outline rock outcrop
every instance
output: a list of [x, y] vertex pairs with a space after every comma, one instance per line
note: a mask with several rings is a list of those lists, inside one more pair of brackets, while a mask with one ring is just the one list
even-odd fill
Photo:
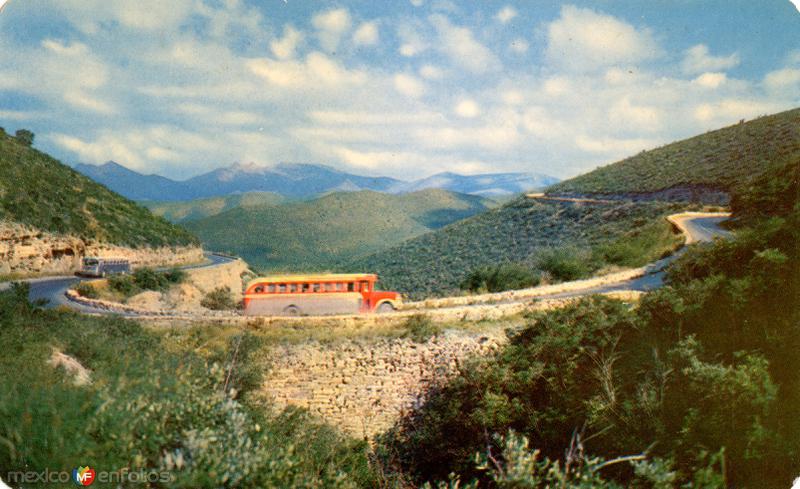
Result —
[[201, 248], [195, 247], [129, 248], [111, 244], [97, 242], [74, 236], [44, 232], [33, 228], [8, 221], [0, 221], [0, 275], [11, 275], [26, 276], [72, 274], [80, 268], [82, 257], [89, 256], [123, 258], [128, 259], [133, 267], [150, 266], [168, 266], [203, 261], [203, 252]]

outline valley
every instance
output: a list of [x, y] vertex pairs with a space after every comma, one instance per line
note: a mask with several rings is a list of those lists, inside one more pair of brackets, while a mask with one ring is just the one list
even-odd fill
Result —
[[[800, 396], [792, 365], [798, 337], [798, 201], [800, 197], [800, 148], [786, 142], [796, 110], [680, 142], [656, 150], [536, 192], [527, 192], [506, 202], [436, 188], [398, 194], [363, 190], [296, 199], [259, 191], [184, 202], [148, 202], [160, 217], [9, 138], [10, 147], [93, 196], [88, 203], [69, 195], [62, 199], [63, 213], [26, 207], [19, 196], [4, 201], [5, 225], [11, 232], [4, 257], [13, 274], [64, 274], [86, 253], [127, 255], [138, 265], [131, 275], [86, 282], [69, 276], [27, 278], [0, 286], [0, 341], [23, 353], [0, 358], [0, 391], [11, 394], [0, 406], [0, 420], [29, 416], [30, 422], [0, 427], [20, 451], [0, 456], [11, 465], [28, 459], [59, 463], [89, 450], [106, 465], [135, 451], [143, 466], [169, 467], [183, 481], [205, 481], [210, 467], [229, 459], [231, 474], [282, 485], [302, 473], [319, 486], [349, 476], [357, 487], [377, 487], [389, 468], [414, 486], [454, 474], [478, 481], [483, 475], [472, 460], [486, 445], [486, 434], [522, 433], [555, 460], [581, 424], [591, 433], [586, 450], [611, 460], [620, 453], [640, 453], [652, 471], [687, 480], [697, 473], [723, 474], [751, 488], [773, 456], [789, 469], [800, 429], [790, 408]], [[268, 270], [367, 270], [379, 273], [385, 288], [398, 288], [410, 298], [394, 313], [307, 317], [244, 317], [236, 306], [252, 267]], [[765, 149], [771, 164], [738, 168], [733, 155], [713, 160], [720, 167], [692, 169], [693, 161], [680, 163], [685, 179], [636, 193], [634, 183], [606, 188], [609, 172], [648, 174], [686, 147], [702, 153], [730, 143], [725, 131], [735, 131], [738, 144]], [[685, 447], [725, 447], [725, 462], [690, 455]], [[704, 175], [735, 167], [735, 173], [714, 186]], [[200, 243], [244, 258], [208, 253], [199, 264]], [[198, 425], [215, 444], [194, 445]], [[192, 468], [177, 468], [185, 449], [194, 455]], [[154, 445], [141, 445], [129, 434], [145, 432]], [[281, 475], [273, 471], [275, 457], [292, 470]], [[785, 143], [764, 142], [776, 127]], [[775, 479], [787, 480], [791, 470], [775, 470]], [[286, 439], [299, 445], [286, 453]], [[109, 224], [85, 226], [86, 219]], [[782, 448], [777, 455], [762, 443]]]

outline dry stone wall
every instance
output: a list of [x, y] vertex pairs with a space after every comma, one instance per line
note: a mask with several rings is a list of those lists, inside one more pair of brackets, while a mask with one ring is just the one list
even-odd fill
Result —
[[470, 356], [490, 354], [505, 342], [505, 335], [497, 332], [481, 334], [450, 331], [423, 343], [416, 343], [409, 339], [386, 339], [369, 341], [350, 341], [329, 345], [316, 343], [278, 347], [273, 352], [273, 362], [262, 391], [279, 409], [290, 405], [304, 408], [353, 436], [369, 438], [391, 427], [399, 417], [413, 409], [424, 401], [424, 393], [430, 388], [451, 378]]
[[14, 274], [24, 276], [71, 274], [79, 269], [82, 257], [88, 256], [127, 258], [134, 267], [145, 266], [166, 266], [203, 261], [203, 250], [198, 247], [181, 247], [141, 248], [135, 249], [102, 243], [90, 242], [78, 237], [45, 232], [9, 221], [0, 221], [0, 275]]

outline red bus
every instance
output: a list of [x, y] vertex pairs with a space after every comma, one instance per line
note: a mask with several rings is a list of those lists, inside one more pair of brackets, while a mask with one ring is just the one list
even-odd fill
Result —
[[290, 316], [311, 315], [369, 313], [371, 312], [384, 313], [396, 310], [402, 302], [401, 296], [397, 292], [375, 291], [377, 276], [373, 274], [320, 274], [318, 275], [287, 275], [260, 277], [249, 282], [245, 290], [244, 301], [244, 310], [246, 315], [285, 315]]

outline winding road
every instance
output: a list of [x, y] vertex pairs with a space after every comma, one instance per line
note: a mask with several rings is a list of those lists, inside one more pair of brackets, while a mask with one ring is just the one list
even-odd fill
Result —
[[[648, 291], [662, 286], [666, 266], [683, 253], [686, 248], [684, 247], [672, 255], [644, 267], [641, 272], [618, 279], [608, 276], [557, 285], [558, 289], [551, 292], [545, 288], [521, 290], [515, 297], [497, 301], [493, 298], [468, 304], [463, 304], [459, 307], [468, 307], [490, 303], [501, 303], [526, 301], [534, 297], [538, 299], [563, 299], [619, 291]], [[22, 280], [30, 284], [30, 300], [47, 300], [47, 307], [66, 306], [83, 313], [94, 314], [121, 314], [103, 309], [95, 308], [69, 300], [65, 292], [81, 279], [75, 276], [58, 276]], [[731, 234], [719, 225], [730, 217], [728, 213], [696, 213], [688, 212], [669, 216], [668, 220], [686, 235], [686, 244], [712, 241], [715, 237], [724, 238]], [[186, 269], [212, 267], [235, 260], [232, 258], [212, 253], [206, 253], [207, 263], [180, 267]], [[457, 304], [443, 305], [449, 299], [445, 298], [421, 303], [413, 309], [426, 308], [449, 308]], [[10, 282], [0, 283], [0, 290], [9, 288]], [[121, 313], [125, 316], [138, 316], [134, 313]], [[437, 307], [436, 302], [443, 302]], [[455, 300], [466, 299], [462, 297]]]
[[[81, 277], [71, 275], [65, 276], [46, 277], [20, 280], [22, 282], [27, 282], [30, 286], [29, 298], [31, 301], [38, 300], [47, 300], [46, 307], [66, 306], [83, 313], [108, 313], [108, 311], [94, 308], [68, 300], [65, 293], [73, 285], [80, 281]], [[233, 261], [233, 258], [209, 252], [205, 252], [205, 256], [208, 261], [204, 263], [184, 266], [179, 268], [190, 269], [212, 267]], [[10, 282], [0, 283], [0, 290], [8, 289]]]

